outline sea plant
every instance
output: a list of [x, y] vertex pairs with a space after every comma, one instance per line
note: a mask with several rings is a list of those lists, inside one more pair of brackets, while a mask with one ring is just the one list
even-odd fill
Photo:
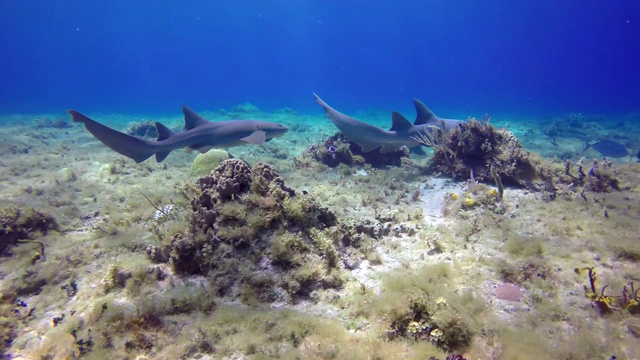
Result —
[[639, 289], [636, 289], [633, 282], [630, 282], [625, 285], [620, 296], [606, 295], [605, 291], [609, 285], [604, 286], [598, 290], [596, 283], [596, 273], [594, 267], [586, 267], [584, 268], [575, 268], [575, 271], [578, 275], [587, 270], [589, 277], [589, 286], [584, 285], [585, 295], [594, 302], [602, 314], [610, 314], [614, 311], [622, 308], [626, 309], [630, 313], [634, 315], [640, 314], [640, 306]]
[[585, 295], [596, 304], [598, 308], [602, 314], [609, 314], [613, 312], [616, 308], [614, 306], [616, 302], [615, 298], [611, 296], [605, 295], [605, 291], [608, 285], [603, 286], [598, 292], [596, 284], [597, 279], [595, 269], [594, 267], [587, 267], [583, 268], [575, 268], [574, 270], [577, 274], [581, 274], [582, 272], [587, 271], [589, 278], [589, 287], [584, 286]]

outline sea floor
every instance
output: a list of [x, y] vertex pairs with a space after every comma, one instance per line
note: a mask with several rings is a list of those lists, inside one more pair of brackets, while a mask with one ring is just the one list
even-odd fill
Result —
[[[494, 185], [452, 180], [429, 169], [430, 153], [412, 156], [412, 164], [389, 168], [301, 167], [295, 163], [313, 145], [337, 131], [323, 115], [308, 116], [289, 110], [266, 114], [245, 106], [236, 111], [201, 114], [210, 120], [227, 119], [248, 111], [252, 117], [284, 123], [291, 129], [287, 135], [260, 146], [245, 146], [229, 149], [232, 155], [252, 165], [259, 162], [269, 163], [292, 189], [309, 194], [345, 223], [372, 224], [383, 230], [371, 236], [370, 254], [355, 264], [340, 265], [340, 286], [318, 290], [290, 302], [254, 303], [232, 296], [218, 296], [207, 290], [211, 279], [201, 275], [187, 276], [174, 273], [170, 265], [151, 263], [146, 249], [168, 240], [181, 224], [156, 222], [166, 208], [184, 201], [185, 189], [197, 187], [199, 177], [189, 171], [196, 154], [176, 150], [161, 164], [152, 159], [139, 164], [104, 147], [79, 124], [72, 124], [59, 115], [7, 116], [0, 120], [0, 201], [6, 227], [8, 209], [34, 210], [54, 218], [58, 229], [35, 231], [4, 249], [0, 261], [0, 350], [10, 359], [254, 359], [273, 358], [324, 359], [445, 359], [447, 355], [461, 354], [468, 359], [611, 359], [640, 359], [640, 317], [630, 304], [630, 282], [640, 288], [640, 165], [633, 158], [617, 160], [614, 165], [621, 182], [620, 190], [606, 193], [587, 193], [574, 189], [559, 189], [555, 199], [528, 190], [506, 187], [500, 213], [481, 204], [461, 204], [468, 192], [494, 189]], [[634, 146], [640, 142], [630, 126], [596, 126], [593, 120], [557, 136], [563, 120], [495, 120], [495, 126], [509, 128], [528, 150], [541, 154], [547, 161], [579, 160], [588, 130], [594, 138], [608, 137]], [[136, 115], [86, 115], [120, 130], [145, 119]], [[182, 126], [180, 116], [152, 119], [178, 129]], [[444, 344], [434, 324], [460, 337]], [[589, 267], [597, 274], [595, 295], [590, 294]], [[591, 150], [585, 154], [585, 163], [602, 156]], [[371, 115], [383, 127], [387, 119], [385, 115]], [[8, 237], [13, 229], [4, 228], [2, 235]], [[398, 319], [408, 320], [404, 327], [398, 325]]]

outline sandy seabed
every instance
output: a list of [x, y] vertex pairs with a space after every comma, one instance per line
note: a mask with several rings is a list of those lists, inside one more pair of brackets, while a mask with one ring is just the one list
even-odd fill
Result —
[[[333, 125], [322, 116], [305, 116], [289, 110], [258, 116], [287, 125], [291, 132], [262, 146], [245, 146], [229, 149], [233, 156], [251, 164], [268, 162], [292, 189], [310, 194], [342, 222], [369, 223], [385, 230], [372, 237], [368, 255], [347, 266], [340, 264], [340, 286], [316, 290], [291, 302], [257, 303], [234, 296], [212, 295], [208, 277], [176, 274], [168, 263], [155, 265], [148, 259], [147, 248], [168, 240], [179, 224], [156, 222], [165, 206], [184, 202], [185, 189], [198, 187], [198, 178], [189, 172], [195, 154], [175, 150], [162, 164], [151, 159], [139, 164], [107, 149], [78, 124], [65, 123], [55, 116], [6, 116], [1, 123], [0, 187], [4, 237], [11, 232], [7, 209], [34, 210], [54, 218], [58, 229], [31, 231], [25, 240], [6, 246], [0, 259], [1, 349], [11, 359], [247, 359], [280, 358], [444, 359], [447, 355], [462, 354], [466, 359], [640, 359], [640, 319], [629, 305], [630, 282], [640, 288], [640, 164], [625, 158], [615, 164], [621, 183], [620, 190], [607, 193], [581, 193], [580, 189], [560, 188], [555, 200], [525, 189], [506, 188], [501, 214], [483, 205], [463, 203], [474, 184], [459, 182], [428, 170], [429, 155], [413, 156], [411, 166], [376, 169], [294, 165], [310, 146], [335, 133]], [[580, 154], [582, 141], [570, 137], [551, 140], [534, 122], [501, 120], [495, 126], [507, 126], [528, 149], [548, 158]], [[98, 115], [94, 118], [122, 130], [131, 122], [142, 121], [141, 117], [122, 115]], [[590, 297], [589, 267], [596, 271], [596, 297]], [[180, 117], [155, 119], [179, 129]], [[226, 118], [218, 113], [204, 114], [208, 119]], [[487, 183], [480, 191], [490, 191], [495, 185]], [[386, 116], [375, 118], [384, 125]]]

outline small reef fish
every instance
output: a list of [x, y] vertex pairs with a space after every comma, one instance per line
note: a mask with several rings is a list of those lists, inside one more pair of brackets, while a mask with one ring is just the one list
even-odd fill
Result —
[[318, 96], [314, 93], [317, 103], [324, 108], [326, 115], [343, 134], [347, 138], [360, 146], [363, 152], [367, 152], [380, 148], [380, 153], [387, 153], [395, 150], [403, 146], [407, 146], [412, 147], [420, 145], [415, 138], [420, 134], [431, 131], [430, 126], [442, 127], [447, 132], [460, 124], [461, 120], [439, 118], [432, 112], [421, 102], [415, 99], [413, 101], [417, 114], [416, 119], [412, 125], [403, 115], [397, 112], [392, 112], [392, 126], [389, 131], [368, 124], [339, 112], [331, 107]]
[[111, 149], [140, 163], [155, 154], [157, 162], [162, 162], [171, 151], [181, 148], [186, 148], [203, 153], [213, 148], [227, 148], [247, 144], [261, 144], [274, 138], [284, 135], [288, 130], [286, 126], [271, 122], [255, 120], [234, 120], [214, 122], [205, 119], [183, 104], [184, 121], [185, 119], [184, 131], [178, 132], [171, 130], [159, 122], [155, 123], [159, 135], [156, 141], [151, 141], [123, 133], [101, 124], [74, 110], [67, 110], [74, 122], [81, 122], [92, 135]]
[[616, 141], [610, 140], [604, 140], [591, 144], [587, 144], [583, 152], [583, 155], [590, 147], [597, 151], [601, 154], [606, 157], [615, 158], [621, 158], [625, 157], [630, 156], [629, 152], [626, 147], [622, 144]]

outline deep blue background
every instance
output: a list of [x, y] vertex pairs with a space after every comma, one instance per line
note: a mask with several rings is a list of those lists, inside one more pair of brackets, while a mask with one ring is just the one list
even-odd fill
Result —
[[571, 112], [623, 114], [640, 110], [640, 0], [597, 1], [593, 0], [421, 0], [235, 0], [221, 1], [177, 0], [93, 1], [89, 0], [39, 1], [0, 0], [0, 113], [60, 111], [70, 107], [89, 112], [178, 113], [183, 102], [197, 110], [216, 109], [248, 101], [267, 111], [288, 106], [301, 111], [318, 111], [310, 92], [318, 92], [328, 103], [345, 112], [369, 108], [411, 110], [411, 98], [417, 97], [443, 116], [482, 114], [486, 112], [549, 115]]

